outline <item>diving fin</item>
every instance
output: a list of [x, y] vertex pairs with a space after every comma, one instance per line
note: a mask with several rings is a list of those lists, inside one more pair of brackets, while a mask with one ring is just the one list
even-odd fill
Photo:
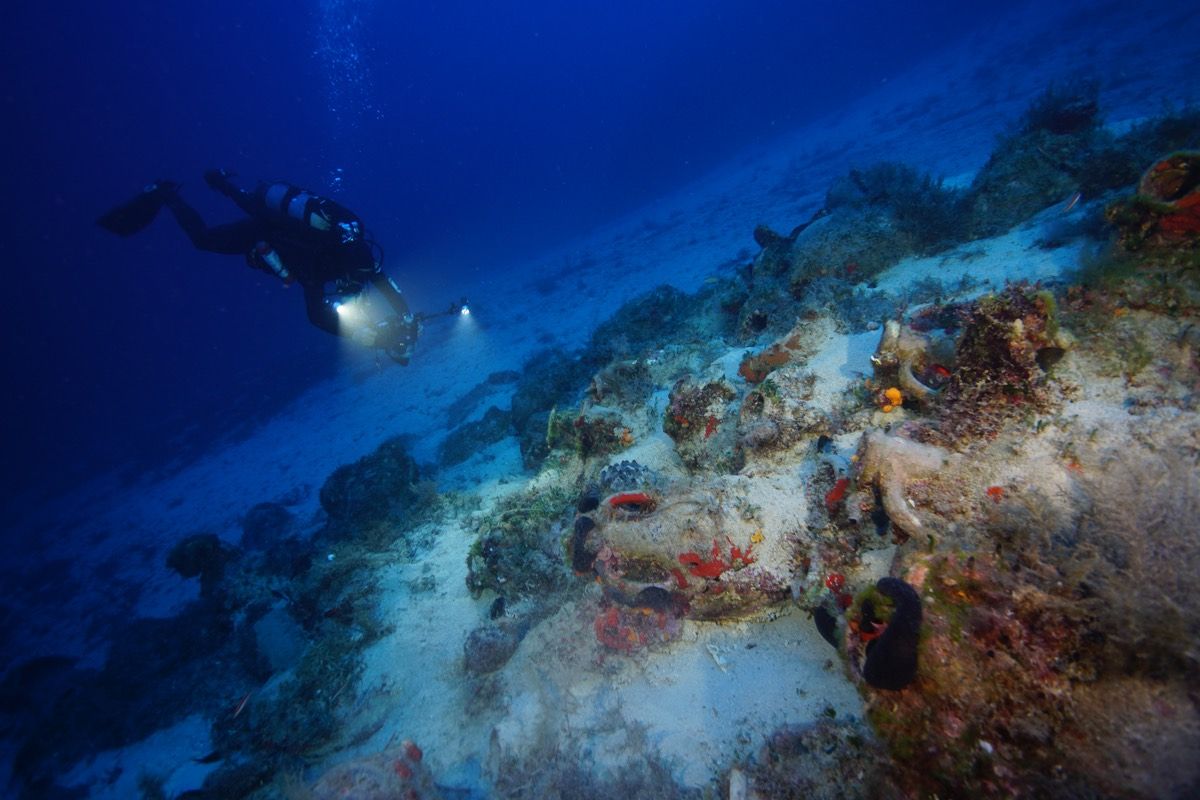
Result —
[[97, 219], [97, 224], [109, 231], [123, 237], [132, 236], [145, 228], [154, 220], [162, 206], [168, 193], [177, 189], [177, 184], [163, 181], [148, 186], [133, 199], [112, 209]]

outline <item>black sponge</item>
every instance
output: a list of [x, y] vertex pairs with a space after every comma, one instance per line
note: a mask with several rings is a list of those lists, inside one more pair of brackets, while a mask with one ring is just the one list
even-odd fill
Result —
[[895, 608], [883, 633], [867, 645], [863, 674], [865, 681], [874, 688], [890, 690], [901, 690], [916, 678], [919, 635], [922, 618], [922, 609], [920, 597], [912, 586], [896, 578], [886, 577], [879, 580], [876, 585], [877, 591], [891, 600]]

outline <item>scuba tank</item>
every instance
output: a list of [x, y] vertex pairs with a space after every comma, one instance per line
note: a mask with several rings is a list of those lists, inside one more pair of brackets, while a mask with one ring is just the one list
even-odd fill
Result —
[[283, 220], [317, 233], [327, 235], [342, 245], [351, 245], [359, 241], [363, 236], [362, 224], [355, 214], [334, 201], [313, 194], [296, 186], [284, 183], [260, 183], [255, 192], [255, 197], [270, 216]]
[[267, 241], [259, 241], [249, 255], [248, 259], [252, 265], [269, 270], [286, 283], [291, 283], [291, 275], [276, 250]]

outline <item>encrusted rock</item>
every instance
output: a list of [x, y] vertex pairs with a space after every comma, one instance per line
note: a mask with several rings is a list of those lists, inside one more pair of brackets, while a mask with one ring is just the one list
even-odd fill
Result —
[[282, 541], [290, 531], [295, 519], [289, 510], [279, 503], [265, 502], [256, 505], [249, 510], [242, 521], [243, 534], [241, 546], [248, 550], [264, 550]]
[[[611, 493], [653, 489], [660, 484], [660, 478], [655, 471], [633, 460], [623, 460], [606, 466], [601, 472], [599, 478], [600, 484], [599, 489]], [[597, 504], [600, 499], [597, 495]]]
[[684, 613], [691, 618], [712, 619], [747, 613], [787, 595], [797, 540], [793, 532], [800, 530], [800, 509], [793, 499], [800, 486], [785, 479], [752, 481], [737, 477], [726, 477], [660, 492], [624, 492], [607, 495], [593, 514], [595, 529], [588, 528], [586, 546], [596, 554], [593, 569], [612, 596], [629, 604], [649, 603], [665, 613]]
[[528, 628], [528, 624], [500, 622], [490, 622], [475, 629], [468, 636], [464, 644], [464, 666], [468, 673], [480, 675], [493, 672], [504, 666], [516, 651]]
[[336, 468], [319, 491], [321, 505], [335, 524], [346, 526], [367, 526], [403, 514], [413, 503], [417, 496], [414, 485], [419, 478], [418, 466], [408, 453], [402, 440], [398, 437], [385, 441], [377, 450], [354, 463]]
[[694, 470], [733, 471], [740, 465], [736, 445], [736, 432], [733, 414], [737, 392], [722, 379], [699, 384], [683, 378], [672, 389], [668, 406], [664, 414], [663, 429], [674, 441], [681, 459], [688, 468]]

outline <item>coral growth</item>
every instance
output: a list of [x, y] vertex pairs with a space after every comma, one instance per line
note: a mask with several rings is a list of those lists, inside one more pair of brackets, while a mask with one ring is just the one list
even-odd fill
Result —
[[681, 630], [677, 616], [669, 610], [659, 610], [647, 607], [629, 607], [613, 604], [595, 616], [594, 625], [596, 640], [607, 649], [627, 653], [677, 638]]
[[1054, 402], [1047, 385], [1047, 367], [1070, 345], [1070, 339], [1059, 329], [1056, 300], [1051, 292], [1023, 285], [1014, 285], [997, 294], [985, 296], [972, 304], [964, 314], [963, 330], [957, 342], [954, 370], [943, 393], [941, 432], [951, 440], [995, 436], [1006, 424], [1033, 411], [1046, 411]]
[[408, 453], [403, 441], [397, 437], [386, 441], [373, 452], [354, 463], [338, 467], [329, 477], [320, 490], [321, 505], [330, 518], [330, 534], [343, 536], [360, 535], [365, 531], [379, 526], [402, 521], [416, 513], [420, 496], [416, 489], [421, 477], [418, 466]]
[[1129, 252], [1146, 253], [1152, 258], [1193, 266], [1200, 262], [1200, 256], [1194, 252], [1200, 248], [1200, 152], [1178, 152], [1157, 162], [1143, 176], [1133, 197], [1114, 204], [1108, 209], [1107, 217], [1118, 230], [1120, 247]]
[[568, 513], [573, 504], [574, 490], [560, 484], [547, 484], [514, 494], [500, 501], [495, 508], [476, 515], [474, 522], [478, 536], [467, 557], [468, 568], [467, 585], [474, 595], [490, 590], [513, 599], [530, 595], [546, 596], [572, 584], [571, 573], [563, 558], [563, 536], [561, 525], [570, 519]]
[[715, 380], [699, 385], [687, 379], [680, 379], [672, 389], [663, 420], [663, 430], [674, 441], [682, 461], [692, 470], [734, 471], [738, 466], [738, 454], [735, 449], [736, 434], [731, 420], [732, 412], [731, 406], [738, 394], [725, 380]]

